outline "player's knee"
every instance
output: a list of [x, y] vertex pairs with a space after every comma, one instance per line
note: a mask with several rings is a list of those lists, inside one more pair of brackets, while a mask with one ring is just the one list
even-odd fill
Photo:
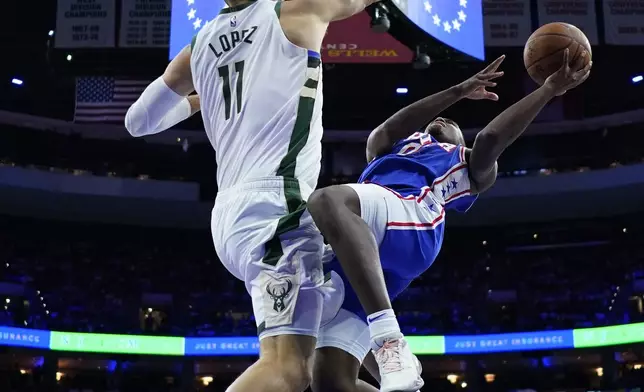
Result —
[[310, 359], [293, 358], [291, 359], [282, 360], [280, 367], [281, 372], [288, 385], [292, 385], [295, 390], [303, 391], [310, 386], [312, 379], [312, 375], [310, 363]]
[[311, 215], [316, 222], [317, 223], [324, 222], [326, 214], [324, 212], [325, 210], [329, 211], [330, 208], [333, 208], [334, 204], [334, 199], [333, 192], [328, 188], [325, 188], [316, 190], [312, 193], [307, 202], [307, 207]]
[[272, 358], [265, 357], [260, 360], [270, 369], [270, 373], [283, 381], [283, 384], [289, 386], [289, 391], [305, 391], [311, 384], [312, 377], [311, 366], [311, 359], [299, 358], [290, 358], [286, 357]]
[[338, 186], [332, 186], [314, 191], [307, 202], [308, 209], [316, 224], [321, 225], [328, 221], [336, 221], [336, 215], [352, 212], [359, 214], [359, 201], [354, 191], [350, 188], [345, 186], [340, 185]]

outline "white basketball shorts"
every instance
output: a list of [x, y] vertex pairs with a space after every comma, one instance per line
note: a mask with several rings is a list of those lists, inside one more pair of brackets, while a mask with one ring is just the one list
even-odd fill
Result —
[[[370, 228], [380, 249], [381, 263], [390, 295], [395, 296], [406, 287], [413, 278], [429, 267], [434, 258], [429, 252], [438, 252], [440, 245], [436, 246], [433, 239], [442, 236], [442, 225], [444, 217], [444, 209], [428, 191], [418, 196], [402, 196], [390, 189], [374, 184], [347, 184], [359, 195], [361, 209], [361, 217]], [[328, 347], [338, 348], [352, 355], [362, 363], [370, 348], [370, 335], [364, 312], [353, 289], [346, 285], [342, 307], [334, 319], [322, 326], [318, 337], [317, 348]], [[338, 272], [341, 279], [345, 278], [336, 259], [326, 263], [326, 268]], [[423, 254], [428, 255], [426, 264]], [[325, 260], [331, 259], [327, 253]]]
[[251, 296], [253, 309], [260, 339], [269, 336], [292, 334], [299, 335], [317, 336], [321, 320], [325, 280], [322, 267], [324, 244], [322, 236], [315, 226], [304, 202], [313, 191], [297, 180], [274, 177], [241, 184], [218, 193], [212, 213], [211, 223], [213, 239], [217, 253], [224, 266], [237, 278], [244, 281], [248, 292]]

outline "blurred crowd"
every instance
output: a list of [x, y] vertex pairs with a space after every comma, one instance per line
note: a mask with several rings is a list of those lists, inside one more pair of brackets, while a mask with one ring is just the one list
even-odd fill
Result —
[[[128, 138], [121, 140], [84, 139], [79, 135], [64, 135], [53, 132], [7, 126], [0, 126], [0, 165], [27, 167], [42, 170], [75, 174], [145, 179], [155, 179], [198, 182], [200, 186], [202, 199], [212, 200], [217, 192], [215, 154], [209, 143], [192, 144], [186, 139], [178, 139], [176, 145], [153, 144], [141, 139]], [[643, 124], [634, 123], [607, 129], [551, 135], [523, 136], [500, 158], [499, 176], [549, 175], [555, 173], [599, 169], [644, 162], [644, 155], [640, 147], [644, 142]], [[366, 164], [364, 160], [364, 143], [323, 143], [323, 161], [319, 186], [356, 181]]]
[[[231, 276], [218, 261], [208, 232], [47, 221], [2, 217], [0, 223], [0, 282], [9, 282], [24, 288], [22, 294], [6, 294], [4, 310], [0, 309], [0, 324], [66, 331], [140, 333], [198, 336], [256, 335], [249, 299], [242, 283]], [[641, 320], [640, 276], [644, 275], [644, 245], [636, 240], [644, 231], [638, 217], [623, 219], [561, 222], [556, 224], [474, 229], [448, 228], [443, 252], [428, 272], [415, 282], [394, 304], [406, 334], [424, 334], [487, 333], [583, 327], [631, 322]]]

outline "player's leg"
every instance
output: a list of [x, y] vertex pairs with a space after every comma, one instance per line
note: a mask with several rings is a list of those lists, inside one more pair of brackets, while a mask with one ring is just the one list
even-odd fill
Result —
[[378, 389], [363, 381], [358, 378], [358, 374], [360, 369], [360, 362], [352, 355], [338, 348], [330, 347], [324, 347], [316, 350], [311, 388], [313, 392], [378, 392]]
[[[316, 229], [310, 216], [304, 209], [304, 203], [291, 203], [289, 198], [294, 192], [288, 193], [281, 183], [273, 189], [274, 181], [259, 181], [219, 193], [215, 206], [212, 224], [213, 238], [220, 260], [229, 271], [245, 282], [247, 291], [251, 296], [260, 342], [260, 359], [243, 373], [229, 388], [229, 392], [259, 391], [264, 392], [303, 392], [310, 384], [313, 355], [322, 313], [323, 294], [320, 288], [324, 282], [321, 259], [324, 247], [322, 236]], [[291, 205], [302, 206], [299, 210], [291, 211]]]
[[363, 205], [357, 193], [350, 186], [338, 185], [318, 190], [311, 196], [308, 202], [308, 208], [316, 224], [333, 249], [351, 286], [355, 292], [369, 320], [375, 320], [370, 327], [375, 342], [379, 347], [388, 338], [398, 338], [402, 337], [399, 326], [394, 314], [388, 294], [379, 258], [378, 245], [370, 228], [363, 218], [371, 219], [362, 215], [374, 214], [369, 205]]
[[[313, 378], [311, 386], [313, 392], [376, 392], [378, 389], [358, 379], [358, 375], [362, 360], [368, 354], [370, 345], [368, 328], [365, 321], [353, 313], [345, 309], [340, 309], [332, 320], [322, 326], [319, 332], [313, 370]], [[345, 302], [348, 298], [357, 305], [355, 295], [352, 291], [344, 292]], [[336, 260], [330, 264], [337, 264]], [[339, 283], [344, 285], [344, 281]]]
[[[357, 305], [357, 299], [361, 303], [372, 287], [364, 289], [370, 282], [360, 278], [359, 270], [351, 263], [356, 261], [354, 257], [371, 263], [370, 257], [375, 257], [377, 262], [369, 269], [377, 269], [382, 275], [378, 249], [379, 245], [389, 244], [387, 225], [391, 214], [404, 213], [407, 207], [402, 204], [403, 200], [387, 189], [374, 184], [351, 184], [325, 188], [309, 200], [309, 208], [314, 218], [336, 254], [336, 262], [341, 263], [344, 256], [343, 268], [328, 267], [343, 274], [350, 284], [345, 287], [346, 294], [343, 307], [358, 315], [362, 312]], [[423, 385], [416, 359], [400, 331], [396, 318], [392, 310], [387, 310], [371, 314], [367, 317], [371, 348], [375, 351], [381, 377], [381, 391], [415, 391]], [[395, 269], [404, 263], [395, 263], [390, 272], [393, 292], [399, 292], [400, 286]], [[363, 242], [354, 245], [355, 231], [359, 232]], [[352, 281], [347, 270], [348, 264], [354, 276], [358, 275], [358, 282]], [[388, 301], [389, 295], [386, 284], [383, 290]], [[382, 248], [383, 252], [389, 252], [388, 248]], [[340, 244], [340, 249], [335, 247]]]
[[260, 341], [260, 359], [243, 372], [227, 390], [227, 392], [245, 392], [249, 391], [266, 392], [302, 392], [310, 385], [310, 371], [313, 351], [315, 347], [315, 337], [299, 335], [283, 335], [267, 337]]

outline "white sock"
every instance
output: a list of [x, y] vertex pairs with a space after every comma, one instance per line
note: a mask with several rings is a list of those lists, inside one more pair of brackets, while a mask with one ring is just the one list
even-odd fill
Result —
[[386, 309], [369, 315], [367, 319], [369, 327], [372, 347], [375, 351], [382, 346], [385, 340], [392, 339], [399, 339], [403, 337], [393, 309]]

